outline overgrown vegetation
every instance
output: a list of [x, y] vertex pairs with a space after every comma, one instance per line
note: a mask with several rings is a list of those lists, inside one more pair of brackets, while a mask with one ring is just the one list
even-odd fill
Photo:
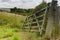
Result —
[[[0, 12], [0, 40], [5, 40], [6, 39], [6, 40], [19, 40], [19, 38], [20, 36], [19, 36], [20, 31], [21, 31], [25, 17], [25, 16], [19, 15], [18, 14], [11, 14], [11, 13], [7, 13], [7, 12]], [[19, 36], [19, 37], [18, 36]]]
[[[38, 33], [34, 33], [24, 32], [20, 32], [23, 30], [21, 30], [25, 19], [26, 17], [26, 15], [30, 15], [34, 12], [41, 9], [42, 8], [46, 6], [46, 2], [44, 2], [42, 3], [34, 9], [24, 9], [16, 8], [16, 7], [12, 9], [11, 8], [11, 13], [4, 12], [0, 12], [0, 40], [40, 40], [40, 37], [37, 37], [40, 35], [35, 35]], [[14, 13], [16, 14], [13, 14]], [[22, 16], [23, 15], [25, 16]]]
[[10, 9], [10, 12], [13, 13], [22, 15], [27, 16], [25, 15], [30, 15], [36, 11], [40, 10], [45, 7], [47, 3], [43, 0], [43, 2], [34, 8], [28, 9], [24, 9], [15, 7]]
[[31, 14], [34, 9], [33, 8], [31, 9], [24, 9], [15, 7], [10, 9], [11, 11], [9, 12], [13, 13], [22, 15], [26, 16], [27, 15], [31, 15]]

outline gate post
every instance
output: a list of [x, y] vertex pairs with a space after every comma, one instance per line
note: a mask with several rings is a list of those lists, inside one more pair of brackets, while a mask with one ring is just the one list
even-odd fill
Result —
[[58, 38], [59, 34], [59, 23], [58, 14], [59, 16], [58, 11], [57, 4], [57, 0], [52, 0], [51, 8], [50, 9], [48, 15], [48, 19], [47, 23], [46, 34], [45, 35], [52, 40], [56, 40]]
[[53, 19], [52, 22], [53, 20], [52, 31], [52, 35], [51, 33], [52, 40], [56, 40], [58, 38], [59, 34], [59, 20], [58, 16], [59, 16], [57, 4], [57, 0], [52, 0], [51, 9], [51, 14]]

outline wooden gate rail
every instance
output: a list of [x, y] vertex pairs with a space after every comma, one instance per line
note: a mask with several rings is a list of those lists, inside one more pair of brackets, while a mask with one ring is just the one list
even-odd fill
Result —
[[[41, 38], [42, 36], [45, 38], [44, 40], [56, 40], [60, 38], [60, 31], [59, 31], [60, 27], [59, 27], [59, 19], [58, 19], [59, 13], [57, 12], [58, 8], [57, 8], [57, 0], [53, 0], [51, 3], [48, 3], [48, 5], [44, 8], [40, 10], [35, 12], [35, 13], [32, 13], [32, 15], [29, 16], [28, 15], [25, 21], [23, 26], [23, 29], [24, 31], [28, 31], [28, 32], [38, 32], [41, 35]], [[43, 36], [43, 35], [45, 35]], [[54, 28], [55, 28], [55, 29]], [[49, 34], [48, 34], [49, 33]], [[45, 36], [45, 37], [44, 36]], [[47, 36], [47, 37], [46, 37]]]
[[[48, 10], [50, 6], [46, 5], [48, 6], [36, 12], [29, 16], [28, 15], [24, 23], [23, 28], [24, 29], [29, 29], [29, 32], [39, 32], [40, 34], [40, 35], [44, 32], [41, 32], [46, 30], [43, 30], [46, 22], [47, 20], [46, 21], [47, 17], [47, 10]], [[39, 14], [39, 16], [36, 15]], [[34, 22], [34, 20], [35, 20], [35, 21]]]

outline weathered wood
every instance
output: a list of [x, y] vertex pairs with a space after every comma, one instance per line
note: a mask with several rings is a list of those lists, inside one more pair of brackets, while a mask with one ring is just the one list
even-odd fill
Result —
[[[25, 24], [25, 25], [29, 25], [30, 26], [30, 28], [33, 28], [34, 29], [36, 27], [30, 26], [31, 24], [37, 23], [37, 27], [36, 28], [38, 28], [39, 31], [41, 35], [42, 29], [43, 27], [42, 26], [44, 26], [44, 24], [46, 20], [45, 18], [46, 18], [46, 11], [48, 11], [44, 8], [44, 9], [42, 9], [41, 11], [46, 10], [45, 13], [39, 16], [36, 16], [36, 14], [33, 14], [34, 18], [30, 19], [31, 16], [30, 17], [28, 17], [30, 19], [30, 21], [32, 21], [32, 23], [31, 22], [29, 23], [29, 20], [28, 20], [28, 23]], [[43, 18], [42, 20], [39, 20], [37, 18], [40, 18], [41, 17]], [[32, 20], [34, 19], [34, 20], [36, 20], [34, 23]], [[42, 24], [42, 26], [38, 23], [43, 22], [41, 23]], [[48, 8], [48, 7], [45, 7]], [[37, 12], [36, 12], [37, 13]], [[42, 23], [43, 23], [43, 24]], [[42, 28], [41, 28], [42, 27]]]
[[29, 25], [30, 22], [28, 20], [29, 19], [27, 15], [27, 20], [29, 29], [29, 33], [30, 31], [30, 23]]
[[[33, 22], [31, 23], [26, 23], [25, 25], [37, 23], [38, 22]], [[39, 22], [43, 22], [43, 20], [39, 20], [41, 21], [37, 21]]]
[[44, 14], [39, 16], [36, 18], [44, 17]]
[[46, 34], [47, 37], [51, 38], [51, 40], [56, 40], [57, 39], [59, 34], [59, 29], [58, 31], [59, 27], [59, 22], [58, 15], [59, 15], [57, 11], [57, 1], [52, 1], [52, 2], [49, 14], [48, 15], [48, 21], [47, 25]]
[[39, 13], [40, 11], [40, 13], [46, 10], [46, 8], [49, 8], [51, 6], [48, 6], [44, 8], [38, 11], [37, 11], [33, 14], [27, 17], [29, 18], [34, 15]]
[[41, 32], [38, 30], [29, 30], [32, 32]]
[[32, 29], [39, 28], [37, 26], [33, 26], [31, 27]]
[[[39, 19], [36, 19], [37, 25], [37, 26], [39, 29], [38, 28], [40, 34], [40, 26], [38, 20]], [[36, 15], [35, 16], [34, 14], [35, 18], [37, 18]]]
[[45, 14], [44, 14], [42, 26], [40, 30], [40, 34], [41, 36], [43, 34], [43, 30], [46, 31], [44, 30], [45, 26], [44, 28], [45, 24], [46, 20], [47, 22], [46, 18], [47, 20], [47, 12], [48, 8], [46, 8]]
[[[60, 18], [59, 20], [60, 17], [58, 11], [57, 4], [55, 2], [57, 1], [53, 1], [51, 2], [53, 3], [48, 6], [34, 13], [28, 17], [28, 20], [25, 25], [27, 25], [29, 26], [24, 28], [29, 29], [29, 31], [34, 32], [39, 32], [41, 36], [42, 34], [43, 36], [43, 31], [44, 33], [45, 31], [44, 36], [48, 38], [45, 40], [49, 40], [47, 39], [52, 40], [57, 40], [57, 38], [60, 38], [60, 31], [59, 22]], [[45, 11], [45, 13], [40, 15], [36, 15], [42, 12]], [[37, 27], [36, 25], [37, 23]], [[40, 19], [40, 20], [39, 21], [39, 19]], [[37, 21], [34, 21], [35, 20]], [[35, 25], [34, 26], [34, 24], [35, 24]], [[42, 25], [42, 26], [41, 27], [41, 25]]]

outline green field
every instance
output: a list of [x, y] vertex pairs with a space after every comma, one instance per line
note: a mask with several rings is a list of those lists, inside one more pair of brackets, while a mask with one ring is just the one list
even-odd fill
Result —
[[22, 15], [8, 13], [4, 12], [0, 12], [0, 40], [22, 40], [23, 39], [22, 35], [23, 36], [22, 34], [24, 33], [20, 31], [22, 31], [21, 28], [22, 28], [25, 17], [26, 16], [20, 16]]
[[23, 24], [26, 17], [27, 16], [23, 16], [21, 15], [15, 14], [4, 12], [0, 12], [0, 40], [37, 40], [37, 35], [34, 33], [24, 32], [22, 29]]

